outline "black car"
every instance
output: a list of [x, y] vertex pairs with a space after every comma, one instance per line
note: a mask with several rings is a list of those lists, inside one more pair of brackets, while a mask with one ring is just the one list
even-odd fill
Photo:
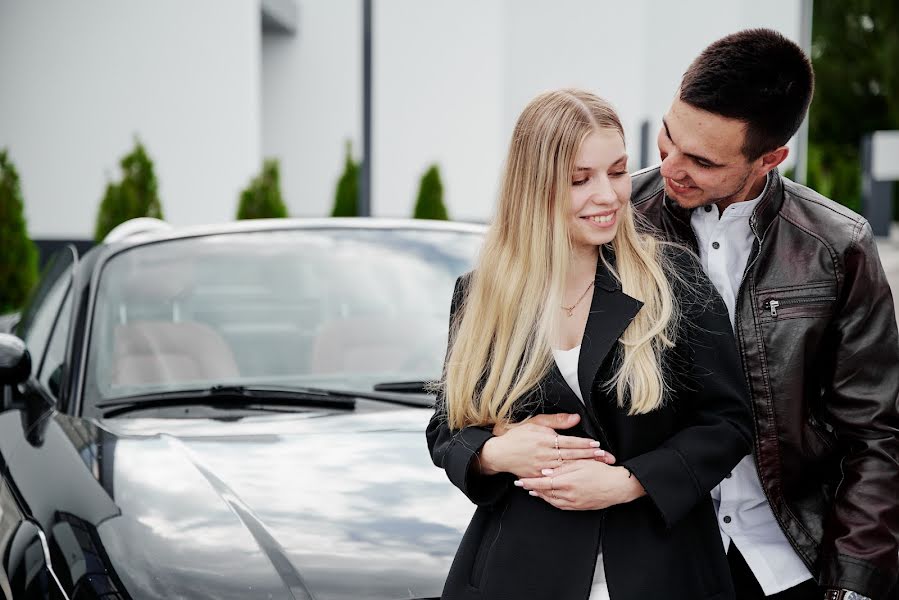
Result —
[[436, 598], [473, 508], [430, 462], [423, 433], [433, 405], [424, 383], [439, 377], [446, 348], [449, 302], [455, 277], [470, 269], [483, 235], [482, 226], [409, 221], [284, 219], [181, 230], [145, 231], [97, 246], [80, 257], [70, 247], [53, 258], [11, 334], [0, 334], [0, 463], [3, 475], [0, 490], [0, 590], [7, 599], [253, 599]]

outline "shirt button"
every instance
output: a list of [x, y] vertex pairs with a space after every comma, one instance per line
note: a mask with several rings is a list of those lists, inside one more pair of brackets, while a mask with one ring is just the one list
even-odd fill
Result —
[[728, 479], [730, 479], [732, 477], [732, 473], [728, 473], [725, 477]]
[[712, 210], [712, 206], [710, 205], [706, 205], [704, 208], [705, 212], [711, 212]]
[[717, 242], [713, 242], [712, 245], [713, 248], [717, 250], [718, 249], [720, 248], [720, 244]]
[[731, 523], [732, 519], [730, 516], [725, 516], [723, 519], [724, 523], [728, 524]]

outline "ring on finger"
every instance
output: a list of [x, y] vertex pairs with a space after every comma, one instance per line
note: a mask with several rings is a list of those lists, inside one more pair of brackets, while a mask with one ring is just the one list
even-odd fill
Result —
[[554, 491], [554, 478], [550, 478], [551, 491]]
[[557, 448], [558, 456], [558, 462], [561, 464], [564, 460], [560, 449]]
[[560, 446], [559, 445], [559, 436], [557, 433], [555, 436], [554, 444], [554, 448], [557, 450], [559, 450]]
[[550, 495], [552, 499], [556, 499], [555, 491], [553, 490], [551, 490]]

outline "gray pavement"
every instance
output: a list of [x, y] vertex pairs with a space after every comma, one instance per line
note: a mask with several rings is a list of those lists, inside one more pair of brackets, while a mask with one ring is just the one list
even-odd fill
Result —
[[899, 225], [894, 222], [890, 238], [878, 238], [878, 249], [882, 263], [888, 279], [890, 283], [897, 316], [899, 316]]

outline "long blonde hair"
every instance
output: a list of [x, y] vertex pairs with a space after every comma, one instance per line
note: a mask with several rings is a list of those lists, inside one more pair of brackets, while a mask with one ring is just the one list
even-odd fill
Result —
[[[569, 89], [543, 93], [529, 103], [516, 123], [506, 163], [496, 213], [450, 331], [450, 345], [442, 383], [449, 428], [509, 422], [514, 408], [540, 383], [551, 367], [551, 343], [558, 331], [560, 307], [572, 250], [569, 232], [570, 180], [576, 156], [584, 139], [595, 130], [612, 129], [625, 138], [618, 116], [606, 101], [586, 91]], [[618, 278], [624, 292], [645, 304], [620, 338], [624, 349], [608, 389], [615, 389], [620, 407], [627, 404], [630, 415], [648, 413], [661, 405], [667, 391], [660, 359], [664, 349], [673, 345], [678, 309], [666, 276], [666, 259], [660, 242], [637, 231], [629, 201], [619, 211], [618, 232], [611, 243], [615, 256], [614, 276]]]

